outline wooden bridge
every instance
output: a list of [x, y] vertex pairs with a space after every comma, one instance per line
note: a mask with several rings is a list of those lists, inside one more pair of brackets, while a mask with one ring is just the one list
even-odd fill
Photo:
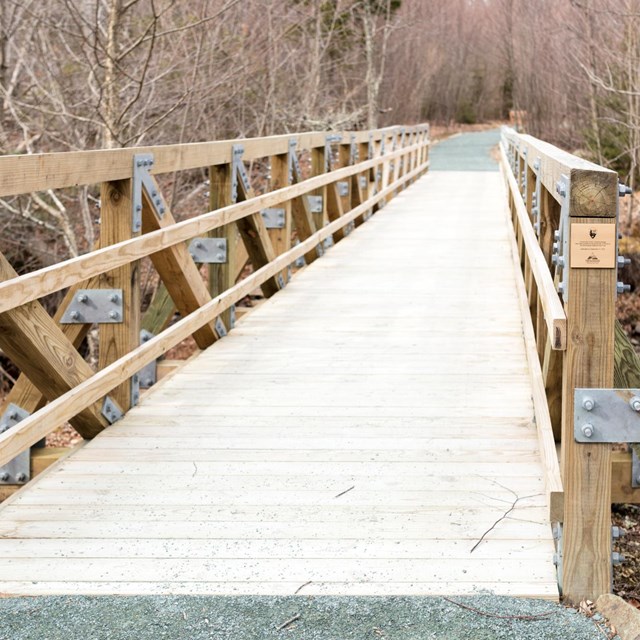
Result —
[[[460, 594], [482, 589], [513, 595], [558, 598], [558, 581], [572, 601], [611, 589], [611, 500], [637, 501], [629, 453], [613, 454], [594, 417], [595, 443], [577, 441], [574, 424], [574, 389], [613, 386], [618, 176], [531, 137], [504, 129], [499, 151], [501, 171], [429, 171], [428, 125], [357, 133], [321, 133], [164, 147], [0, 158], [0, 196], [99, 183], [101, 204], [100, 243], [93, 252], [21, 276], [0, 256], [0, 347], [23, 372], [4, 406], [0, 450], [5, 486], [24, 484], [47, 450], [31, 447], [67, 420], [87, 439], [0, 506], [0, 592], [11, 594]], [[205, 168], [210, 180], [210, 211], [176, 222], [161, 192], [162, 174]], [[140, 269], [149, 257], [163, 284], [144, 314], [140, 312]], [[157, 360], [191, 335], [201, 351], [180, 367]], [[94, 372], [77, 351], [90, 327], [99, 329], [99, 368]], [[52, 318], [38, 300], [57, 291], [67, 292]], [[269, 170], [269, 184], [252, 189], [251, 166]], [[266, 300], [250, 313], [238, 304], [259, 289]], [[173, 371], [154, 385], [160, 370]]]

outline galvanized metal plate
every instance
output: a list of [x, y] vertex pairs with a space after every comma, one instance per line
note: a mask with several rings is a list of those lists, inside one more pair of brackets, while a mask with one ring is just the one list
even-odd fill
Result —
[[320, 195], [307, 195], [307, 197], [311, 213], [323, 213], [323, 197]]
[[123, 294], [122, 289], [80, 289], [65, 311], [61, 320], [62, 324], [122, 323], [123, 319]]
[[368, 185], [368, 180], [366, 176], [360, 176], [359, 179], [360, 188], [362, 189], [366, 189]]
[[345, 181], [338, 181], [337, 184], [338, 192], [341, 197], [344, 197], [349, 195], [349, 183]]
[[198, 237], [193, 239], [189, 245], [189, 252], [196, 263], [205, 264], [223, 264], [227, 262], [227, 242], [225, 238]]
[[220, 317], [219, 317], [215, 319], [214, 327], [216, 332], [220, 338], [224, 337], [227, 335], [227, 331], [226, 327], [224, 323]]
[[103, 401], [101, 412], [102, 414], [109, 423], [112, 424], [122, 418], [123, 414], [110, 397], [106, 396]]
[[588, 443], [633, 443], [640, 442], [640, 389], [576, 389], [574, 393], [574, 437], [577, 442]]
[[636, 488], [640, 487], [640, 458], [637, 454], [635, 449], [632, 447], [632, 487]]
[[[0, 468], [0, 485], [17, 484], [25, 484], [30, 478], [30, 448], [28, 448]], [[0, 433], [7, 431], [29, 416], [29, 413], [14, 403], [10, 403], [0, 418]]]
[[272, 229], [276, 228], [281, 229], [285, 227], [286, 218], [285, 217], [285, 208], [267, 208], [261, 210], [260, 213], [267, 229]]
[[[157, 382], [157, 360], [154, 359], [139, 371], [140, 388], [147, 389]], [[143, 329], [140, 333], [140, 343], [143, 344], [149, 341], [149, 340], [155, 336], [150, 332]]]

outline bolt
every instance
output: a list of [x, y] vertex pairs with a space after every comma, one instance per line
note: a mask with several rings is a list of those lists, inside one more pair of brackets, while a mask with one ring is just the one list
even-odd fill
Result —
[[119, 301], [119, 297], [118, 295], [114, 293], [115, 294], [111, 294], [109, 299], [112, 303], [116, 303]]
[[139, 159], [136, 163], [137, 167], [142, 167], [143, 165], [142, 161], [140, 160]]
[[153, 380], [150, 378], [146, 378], [144, 382], [144, 386], [149, 387], [153, 385]]
[[618, 188], [618, 192], [620, 197], [624, 197], [627, 195], [631, 195], [633, 190], [629, 187], [623, 184], [619, 183]]
[[630, 399], [629, 403], [632, 409], [637, 412], [640, 412], [640, 397], [636, 396], [634, 396]]
[[19, 416], [18, 417], [18, 413], [16, 411], [12, 411], [9, 415], [9, 419], [13, 421], [17, 421]]
[[157, 192], [158, 191], [154, 190], [152, 192], [152, 198], [156, 198], [157, 194]]
[[16, 478], [17, 482], [25, 482], [27, 478], [26, 474], [24, 473], [19, 473]]
[[142, 206], [141, 204], [137, 204], [136, 206], [136, 210], [137, 212], [141, 212], [142, 210]]
[[556, 185], [556, 190], [558, 194], [562, 197], [566, 197], [566, 186], [563, 182], [559, 181], [558, 181]]
[[582, 406], [585, 410], [589, 412], [593, 410], [595, 406], [595, 402], [592, 398], [588, 397], [585, 397], [582, 402]]
[[0, 475], [0, 481], [3, 482], [8, 482], [10, 479], [10, 474], [6, 472], [2, 472]]
[[556, 256], [556, 260], [555, 264], [556, 264], [560, 267], [564, 267], [565, 265], [565, 260], [563, 256]]
[[154, 162], [154, 160], [152, 159], [149, 160], [149, 165], [152, 166], [153, 166]]
[[554, 240], [558, 241], [560, 237], [560, 231], [558, 230], [554, 230]]
[[77, 296], [77, 301], [81, 303], [87, 303], [88, 299], [88, 296], [85, 294], [81, 294]]
[[554, 242], [552, 246], [553, 252], [556, 253], [557, 253], [559, 248], [559, 244], [558, 242]]
[[618, 539], [622, 537], [626, 534], [626, 530], [621, 527], [617, 526], [612, 526], [612, 538], [617, 539]]
[[113, 310], [109, 312], [109, 318], [115, 320], [119, 318], [119, 315], [117, 311]]
[[617, 260], [618, 268], [622, 268], [630, 264], [632, 260], [623, 256], [618, 256]]
[[164, 206], [160, 206], [160, 207], [159, 211], [162, 216], [165, 212], [165, 208]]
[[216, 255], [216, 260], [221, 261], [225, 258], [224, 257], [223, 254], [220, 253]]
[[631, 288], [631, 284], [626, 284], [622, 282], [617, 282], [617, 293], [620, 294], [630, 292]]
[[80, 316], [79, 312], [74, 310], [70, 314], [71, 319], [76, 320], [77, 320], [81, 317]]
[[223, 249], [224, 247], [224, 243], [223, 241], [219, 241], [217, 244], [217, 248], [219, 249]]
[[588, 423], [584, 425], [583, 425], [581, 429], [581, 431], [584, 437], [589, 438], [593, 437], [594, 430], [592, 425]]
[[535, 218], [536, 217], [539, 215], [539, 209], [537, 206], [533, 206], [532, 210], [532, 214]]
[[554, 553], [553, 556], [553, 564], [557, 567], [559, 563], [559, 557], [557, 553]]
[[624, 555], [617, 552], [612, 552], [611, 556], [611, 560], [613, 565], [618, 565], [622, 564], [626, 560]]
[[199, 249], [202, 249], [204, 246], [202, 242], [201, 241], [197, 241], [195, 244], [195, 247]]

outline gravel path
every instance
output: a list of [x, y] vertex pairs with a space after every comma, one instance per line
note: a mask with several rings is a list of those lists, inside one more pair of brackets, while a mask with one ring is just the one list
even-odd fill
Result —
[[[407, 597], [370, 598], [364, 597], [204, 597], [196, 596], [66, 597], [8, 598], [0, 599], [0, 640], [6, 640], [232, 640], [264, 640], [288, 638], [298, 640], [551, 640], [602, 640], [603, 636], [592, 621], [573, 610], [549, 601], [516, 599], [483, 594], [471, 597], [433, 598]], [[478, 610], [474, 611], [457, 606], [453, 601]]]
[[453, 136], [442, 141], [432, 147], [429, 154], [431, 163], [430, 171], [498, 171], [497, 161], [491, 157], [491, 149], [500, 142], [500, 129], [494, 129], [488, 131], [467, 133]]

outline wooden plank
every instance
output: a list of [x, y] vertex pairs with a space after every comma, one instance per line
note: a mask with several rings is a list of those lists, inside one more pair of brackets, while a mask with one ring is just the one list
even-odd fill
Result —
[[[58, 398], [40, 411], [26, 419], [9, 432], [0, 435], [0, 466], [20, 452], [49, 433], [61, 423], [83, 410], [87, 405], [96, 401], [115, 386], [189, 336], [199, 327], [211, 321], [223, 311], [269, 279], [306, 252], [350, 222], [372, 204], [386, 197], [398, 185], [392, 185], [387, 189], [373, 196], [369, 202], [356, 208], [338, 220], [333, 222], [306, 240], [274, 260], [188, 316], [170, 327], [160, 335], [153, 338], [116, 362], [102, 370], [70, 392]], [[410, 174], [401, 180], [408, 180], [422, 171], [423, 167], [419, 167], [414, 174]]]
[[[375, 166], [381, 160], [373, 159], [355, 167], [346, 167], [328, 174], [311, 178], [301, 183], [228, 206], [176, 224], [172, 228], [158, 230], [63, 262], [4, 282], [0, 282], [0, 313], [64, 288], [132, 261], [146, 256], [258, 212], [263, 208], [272, 207], [337, 180], [346, 179], [356, 172]], [[386, 157], [393, 158], [404, 154], [407, 150], [401, 150]]]
[[[333, 222], [340, 219], [344, 214], [342, 199], [339, 194], [337, 182], [335, 182], [327, 186], [326, 192], [327, 200], [327, 209], [328, 221]], [[333, 237], [335, 243], [344, 238], [345, 234], [343, 229], [338, 229]]]
[[[276, 256], [288, 251], [291, 247], [292, 227], [292, 206], [290, 200], [281, 204], [285, 215], [284, 223], [284, 227], [280, 229], [277, 228], [268, 230]], [[288, 158], [288, 153], [270, 157], [271, 189], [278, 189], [289, 185]], [[280, 274], [284, 282], [288, 282], [289, 276], [288, 269], [284, 269]]]
[[[222, 264], [212, 264], [209, 268], [209, 287], [211, 296], [216, 297], [230, 288], [236, 283], [238, 275], [234, 269], [238, 256], [240, 245], [244, 250], [244, 243], [238, 243], [239, 233], [236, 223], [232, 222], [209, 234], [210, 236], [223, 237], [227, 243], [227, 262]], [[209, 167], [210, 193], [210, 210], [220, 209], [232, 205], [231, 163]], [[231, 328], [231, 310], [227, 309], [221, 313], [220, 317], [226, 328]]]
[[[527, 253], [537, 286], [553, 349], [562, 350], [566, 349], [567, 335], [566, 316], [547, 265], [546, 260], [541, 250], [527, 212], [519, 192], [517, 183], [511, 171], [503, 148], [501, 146], [501, 155], [503, 174], [511, 192], [518, 221], [517, 228], [521, 235]], [[524, 254], [521, 246], [520, 255]]]
[[[586, 598], [594, 600], [600, 595], [609, 591], [611, 583], [611, 470], [610, 465], [611, 445], [576, 443], [574, 437], [574, 417], [573, 396], [575, 387], [611, 387], [613, 382], [616, 273], [614, 269], [582, 269], [570, 268], [568, 299], [566, 304], [569, 339], [564, 359], [563, 378], [563, 407], [561, 463], [565, 493], [565, 512], [563, 534], [564, 567], [563, 576], [563, 593], [569, 602], [578, 602]], [[582, 219], [588, 223], [615, 224], [615, 217]], [[617, 180], [609, 184], [609, 190], [617, 189]], [[615, 209], [606, 215], [615, 216]]]
[[151, 301], [141, 320], [141, 329], [148, 331], [154, 335], [164, 330], [169, 324], [175, 313], [175, 305], [165, 285], [160, 281], [154, 293]]
[[[75, 388], [93, 374], [91, 367], [84, 361], [70, 341], [38, 302], [31, 302], [13, 310], [0, 314], [0, 348], [32, 382], [48, 400], [53, 400]], [[65, 420], [70, 420], [75, 429], [85, 438], [92, 438], [109, 424], [101, 413], [101, 403], [98, 397], [53, 425], [51, 431]], [[0, 253], [0, 281], [17, 277], [16, 273], [4, 256]], [[43, 434], [30, 442], [24, 448], [33, 444], [47, 434]], [[16, 455], [11, 455], [6, 461], [10, 460]], [[13, 429], [4, 434], [11, 434]]]
[[[544, 473], [545, 487], [551, 522], [562, 522], [564, 518], [564, 498], [562, 481], [556, 449], [552, 422], [547, 401], [544, 378], [537, 352], [536, 339], [529, 304], [526, 293], [523, 275], [520, 269], [518, 248], [513, 233], [511, 240], [515, 279], [523, 326], [523, 333], [531, 381], [533, 402], [535, 414], [535, 421], [538, 438], [540, 456]], [[509, 218], [509, 213], [507, 209], [505, 217]]]
[[[173, 301], [176, 308], [183, 317], [198, 309], [212, 299], [201, 274], [189, 252], [185, 243], [178, 243], [165, 250], [153, 253], [150, 257], [154, 266]], [[164, 213], [160, 218], [156, 215], [149, 195], [143, 189], [142, 227], [143, 234], [172, 227], [176, 222], [167, 206]], [[208, 323], [194, 331], [193, 338], [200, 349], [204, 349], [214, 343], [218, 336], [212, 322]], [[155, 187], [160, 194], [159, 186], [153, 181]]]
[[[308, 200], [306, 194], [295, 198], [291, 201], [293, 222], [296, 232], [297, 237], [301, 242], [314, 234], [318, 228]], [[307, 264], [313, 263], [322, 253], [322, 247], [318, 246], [310, 250], [305, 256], [305, 260]], [[299, 184], [303, 182], [303, 178], [298, 173], [295, 162], [292, 167], [292, 178], [294, 184]], [[321, 187], [313, 192], [323, 189]], [[289, 151], [295, 153], [294, 149]]]
[[[50, 189], [56, 189], [133, 178], [133, 158], [135, 154], [150, 153], [154, 155], [153, 174], [169, 173], [174, 171], [192, 169], [227, 163], [233, 145], [240, 144], [245, 148], [245, 159], [250, 160], [286, 153], [291, 139], [297, 139], [298, 148], [311, 148], [323, 145], [326, 136], [336, 132], [310, 132], [267, 137], [146, 147], [105, 150], [4, 156], [0, 160], [0, 197]], [[369, 131], [353, 132], [359, 141], [368, 140]], [[373, 136], [379, 139], [387, 129], [373, 131]], [[425, 126], [418, 125], [417, 130]]]
[[[103, 368], [136, 348], [140, 343], [140, 284], [139, 261], [134, 261], [104, 273], [99, 278], [100, 288], [113, 289], [120, 289], [122, 293], [123, 316], [118, 323], [99, 323], [99, 368]], [[102, 183], [100, 192], [101, 200], [100, 247], [105, 248], [113, 244], [131, 239], [135, 235], [132, 231], [132, 179], [126, 179], [121, 181]], [[113, 399], [122, 407], [127, 410], [137, 402], [132, 396], [130, 382], [126, 380], [110, 391]]]
[[[325, 146], [317, 147], [310, 150], [311, 158], [311, 176], [317, 176], [325, 173]], [[327, 213], [327, 206], [326, 191], [327, 187], [324, 186], [314, 191], [312, 195], [321, 196], [323, 203], [323, 208], [321, 212], [313, 213], [314, 224], [316, 229], [322, 228], [328, 220]]]
[[556, 193], [556, 184], [564, 174], [571, 181], [570, 208], [574, 217], [610, 217], [617, 207], [617, 193], [612, 190], [611, 185], [618, 180], [617, 173], [571, 154], [543, 141], [528, 135], [516, 133], [513, 129], [503, 128], [503, 136], [514, 143], [519, 143], [522, 149], [528, 148], [527, 164], [532, 167], [537, 157], [541, 158], [541, 178], [546, 190], [560, 203], [562, 198]]

